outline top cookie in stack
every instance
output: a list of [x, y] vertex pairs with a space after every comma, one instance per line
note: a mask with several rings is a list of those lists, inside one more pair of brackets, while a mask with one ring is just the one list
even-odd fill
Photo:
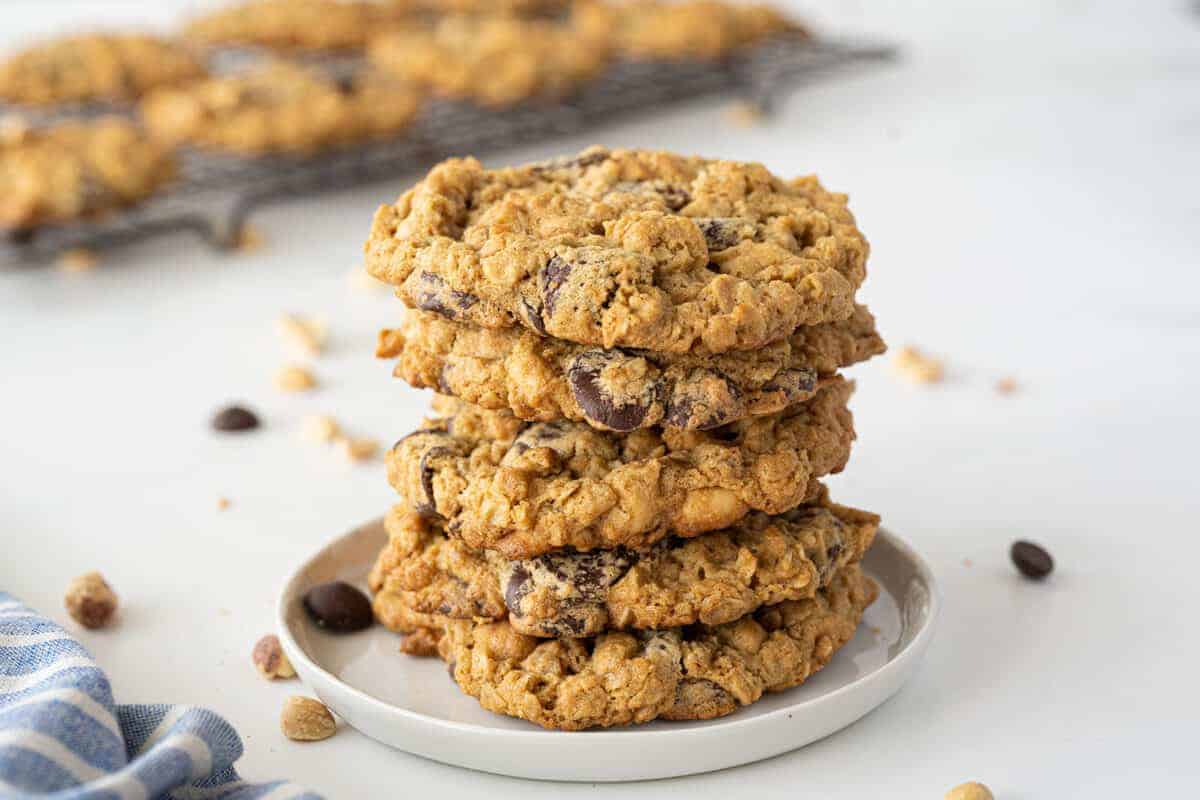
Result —
[[584, 345], [646, 349], [666, 354], [712, 355], [756, 348], [787, 338], [800, 326], [841, 321], [852, 317], [854, 293], [865, 278], [868, 247], [842, 195], [825, 191], [814, 177], [782, 181], [760, 165], [675, 156], [667, 153], [592, 148], [573, 158], [509, 169], [485, 170], [475, 159], [447, 160], [397, 202], [378, 211], [367, 247], [368, 268], [375, 277], [395, 285], [405, 303], [458, 321], [493, 329], [524, 327], [539, 334]]
[[855, 303], [869, 249], [841, 195], [825, 191], [814, 177], [782, 181], [760, 165], [594, 147], [574, 157], [509, 169], [486, 170], [474, 159], [450, 159], [376, 216], [367, 246], [367, 270], [392, 285], [410, 310], [400, 325], [381, 333], [378, 355], [396, 359], [397, 376], [445, 395], [421, 429], [401, 439], [388, 455], [388, 478], [402, 499], [386, 520], [390, 539], [371, 576], [378, 618], [406, 636], [405, 651], [445, 657], [458, 684], [492, 710], [563, 729], [716, 716], [803, 681], [851, 638], [876, 589], [857, 564], [873, 541], [879, 518], [832, 503], [818, 479], [843, 469], [855, 434], [847, 403], [853, 387], [838, 372], [885, 350], [869, 311]]

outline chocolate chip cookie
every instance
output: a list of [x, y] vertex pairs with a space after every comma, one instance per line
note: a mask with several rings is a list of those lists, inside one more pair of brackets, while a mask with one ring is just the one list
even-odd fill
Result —
[[175, 163], [169, 152], [152, 141], [135, 125], [119, 118], [103, 118], [95, 120], [66, 122], [42, 129], [16, 128], [0, 132], [0, 226], [16, 229], [29, 229], [43, 224], [67, 222], [97, 216], [114, 209], [130, 205], [151, 195], [175, 175]]
[[569, 551], [514, 561], [494, 552], [478, 552], [445, 535], [443, 526], [396, 506], [385, 520], [390, 539], [371, 574], [376, 616], [389, 627], [405, 634], [428, 625], [428, 614], [458, 619], [507, 620], [518, 633], [545, 638], [595, 636], [607, 630], [657, 629], [701, 623], [712, 626], [735, 620], [765, 605], [810, 598], [847, 565], [857, 563], [870, 546], [880, 523], [877, 515], [827, 503], [802, 506], [779, 516], [753, 514], [727, 529], [692, 539], [668, 539], [641, 551], [623, 548], [584, 553]]
[[421, 94], [410, 86], [389, 77], [368, 73], [344, 84], [299, 65], [277, 60], [240, 75], [214, 78], [183, 87], [158, 91], [143, 100], [141, 111], [148, 128], [161, 140], [174, 144], [185, 143], [249, 155], [268, 153], [311, 153], [342, 144], [393, 134], [406, 128], [421, 108]]
[[64, 37], [42, 42], [15, 54], [0, 64], [0, 99], [15, 104], [38, 106], [66, 103], [95, 102], [124, 103], [135, 101], [151, 89], [177, 84], [203, 75], [205, 70], [200, 59], [178, 42], [146, 34], [97, 34]]
[[[800, 326], [848, 319], [854, 314], [853, 294], [865, 278], [868, 247], [842, 195], [826, 191], [813, 176], [783, 181], [758, 164], [685, 157], [661, 152], [594, 148], [573, 157], [507, 169], [487, 170], [473, 158], [445, 161], [397, 201], [378, 210], [365, 251], [370, 274], [397, 287], [399, 296], [411, 307], [450, 308], [457, 320], [488, 328], [524, 327], [541, 334], [588, 345], [638, 348], [667, 353], [716, 353], [757, 348], [786, 338]], [[448, 302], [431, 304], [427, 299], [435, 282]]]
[[418, 388], [430, 388], [492, 410], [506, 409], [523, 419], [536, 421], [573, 420], [621, 433], [656, 425], [688, 429], [706, 429], [751, 416], [770, 414], [812, 396], [822, 378], [886, 350], [871, 314], [859, 305], [848, 320], [798, 328], [790, 337], [754, 350], [706, 356], [613, 348], [606, 350], [545, 337], [521, 328], [483, 328], [450, 321], [459, 304], [437, 277], [427, 273], [429, 292], [416, 298], [420, 306], [442, 312], [409, 311], [400, 328], [381, 331], [376, 355], [397, 360], [393, 374]]
[[378, 33], [381, 27], [402, 23], [411, 16], [410, 3], [396, 1], [378, 2], [347, 0], [254, 0], [230, 6], [194, 19], [186, 26], [186, 34], [191, 38], [207, 45], [232, 46], [256, 46], [282, 50], [312, 50], [325, 51], [363, 48], [370, 37]]
[[576, 28], [590, 37], [610, 42], [625, 56], [636, 59], [717, 59], [773, 36], [807, 37], [807, 32], [801, 26], [767, 5], [742, 4], [709, 0], [690, 0], [683, 2], [658, 2], [643, 0], [636, 2], [609, 2], [579, 2], [574, 6], [573, 17]]
[[607, 63], [607, 49], [552, 21], [505, 16], [477, 16], [457, 15], [440, 20], [430, 28], [405, 28], [373, 38], [368, 51], [372, 64], [430, 88], [437, 94], [446, 97], [472, 100], [489, 107], [502, 108], [533, 98], [559, 98], [597, 75]]
[[400, 440], [387, 456], [389, 479], [411, 511], [445, 520], [452, 535], [474, 548], [494, 549], [511, 558], [525, 558], [567, 547], [582, 550], [620, 546], [639, 548], [672, 534], [688, 537], [727, 526], [755, 510], [778, 514], [804, 501], [810, 480], [842, 470], [855, 437], [847, 402], [853, 385], [837, 377], [829, 380], [815, 398], [773, 415], [740, 421], [708, 432], [650, 428], [622, 436], [572, 422], [523, 423], [507, 412], [491, 412], [453, 401], [440, 404], [444, 417], [427, 421], [423, 429]]
[[877, 598], [878, 588], [857, 566], [848, 566], [812, 597], [769, 605], [735, 621], [715, 626], [698, 625], [645, 632], [607, 632], [591, 638], [541, 639], [520, 634], [507, 622], [445, 621], [443, 634], [430, 634], [460, 687], [491, 711], [528, 720], [547, 728], [570, 730], [648, 722], [654, 719], [679, 720], [711, 719], [731, 713], [760, 699], [762, 695], [798, 686], [829, 662], [837, 650], [852, 639], [865, 610]]

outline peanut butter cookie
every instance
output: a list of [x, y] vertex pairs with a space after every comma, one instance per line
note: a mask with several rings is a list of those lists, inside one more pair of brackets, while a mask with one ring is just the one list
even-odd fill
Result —
[[430, 28], [407, 28], [378, 36], [371, 43], [368, 55], [374, 64], [403, 78], [429, 87], [440, 96], [473, 100], [493, 108], [507, 107], [531, 98], [552, 98], [566, 95], [582, 83], [596, 76], [607, 65], [606, 48], [578, 35], [571, 28], [549, 21], [506, 16], [458, 16], [444, 18]]
[[457, 307], [453, 293], [442, 292], [443, 285], [433, 279], [429, 293], [416, 299], [423, 307], [443, 310], [442, 317], [431, 312], [409, 311], [401, 328], [381, 331], [376, 355], [397, 359], [394, 375], [419, 388], [430, 388], [492, 410], [509, 410], [522, 419], [549, 421], [565, 418], [603, 429], [624, 432], [657, 425], [688, 429], [707, 429], [748, 417], [770, 414], [812, 396], [822, 378], [886, 350], [870, 312], [858, 306], [848, 320], [799, 328], [788, 338], [751, 351], [705, 356], [624, 349], [600, 349], [544, 337], [521, 328], [486, 329], [447, 320]]
[[421, 615], [480, 620], [506, 620], [520, 634], [546, 638], [592, 636], [608, 630], [651, 629], [730, 622], [765, 605], [810, 598], [847, 565], [857, 563], [871, 545], [879, 524], [878, 516], [825, 502], [803, 506], [776, 517], [755, 513], [724, 530], [691, 539], [668, 539], [642, 551], [620, 548], [584, 553], [569, 551], [513, 561], [497, 553], [473, 551], [455, 539], [446, 537], [441, 526], [396, 506], [385, 520], [390, 538], [371, 575], [376, 615], [389, 628], [406, 634], [429, 623]]
[[604, 633], [592, 638], [539, 639], [518, 633], [509, 622], [443, 621], [441, 631], [428, 634], [463, 691], [477, 698], [485, 709], [556, 729], [571, 730], [648, 722], [654, 719], [679, 720], [709, 719], [726, 715], [761, 698], [763, 694], [796, 687], [830, 662], [836, 651], [852, 639], [864, 612], [878, 595], [877, 585], [856, 566], [847, 566], [811, 598], [774, 604], [734, 621], [715, 626], [698, 625], [652, 631]]
[[186, 34], [191, 38], [207, 45], [232, 46], [257, 46], [280, 50], [312, 50], [323, 51], [363, 48], [370, 37], [378, 33], [381, 27], [403, 23], [411, 17], [411, 3], [400, 0], [377, 2], [350, 0], [252, 0], [247, 2], [226, 7], [194, 19], [186, 26]]
[[214, 78], [186, 86], [152, 93], [142, 104], [142, 115], [149, 129], [161, 140], [174, 144], [185, 143], [249, 155], [269, 153], [311, 153], [347, 143], [395, 134], [407, 127], [421, 108], [421, 94], [410, 86], [389, 77], [367, 72], [344, 86], [311, 69], [278, 60], [243, 74]]
[[66, 122], [42, 129], [20, 128], [0, 133], [0, 226], [21, 229], [94, 217], [115, 209], [130, 205], [151, 195], [175, 175], [175, 163], [169, 152], [152, 141], [135, 125], [119, 118], [102, 118], [96, 120]]
[[[683, 157], [661, 152], [591, 148], [577, 157], [490, 171], [473, 158], [445, 161], [397, 201], [378, 210], [365, 251], [370, 274], [396, 287], [408, 306], [452, 313], [460, 321], [494, 329], [521, 326], [544, 335], [590, 345], [640, 348], [665, 353], [716, 353], [757, 348], [788, 337], [800, 326], [848, 319], [854, 314], [853, 294], [865, 278], [868, 247], [842, 195], [826, 191], [813, 176], [784, 181], [757, 164]], [[432, 286], [450, 300], [442, 310], [427, 301]]]
[[97, 33], [63, 37], [43, 42], [15, 54], [0, 64], [0, 99], [13, 103], [35, 106], [77, 102], [129, 103], [135, 101], [151, 89], [173, 85], [202, 76], [205, 72], [201, 60], [178, 42], [146, 34], [108, 34]]
[[593, 39], [610, 42], [622, 55], [636, 59], [674, 60], [679, 59], [718, 59], [773, 36], [807, 37], [801, 26], [767, 5], [695, 0], [680, 2], [660, 2], [641, 0], [634, 2], [590, 2], [585, 0], [576, 4], [573, 11], [573, 21], [578, 30]]
[[442, 418], [427, 421], [423, 429], [402, 439], [387, 455], [389, 479], [411, 511], [444, 519], [451, 533], [471, 547], [495, 549], [512, 558], [524, 558], [566, 547], [582, 550], [619, 546], [642, 547], [668, 535], [693, 536], [729, 525], [753, 511], [780, 513], [803, 502], [811, 479], [840, 471], [848, 460], [854, 436], [852, 417], [846, 406], [853, 385], [839, 378], [830, 380], [812, 401], [795, 405], [777, 414], [746, 420], [706, 432], [649, 428], [626, 435], [603, 432], [577, 422], [523, 423], [506, 412], [490, 412], [457, 402], [441, 403]]

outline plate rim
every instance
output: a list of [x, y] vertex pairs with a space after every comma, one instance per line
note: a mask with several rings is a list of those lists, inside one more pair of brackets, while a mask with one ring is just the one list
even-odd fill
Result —
[[[376, 697], [348, 683], [309, 657], [292, 633], [289, 618], [291, 598], [299, 592], [297, 585], [306, 570], [340, 544], [370, 528], [382, 526], [383, 516], [354, 527], [328, 542], [299, 562], [286, 576], [276, 604], [276, 626], [283, 649], [294, 665], [298, 664], [304, 669], [296, 671], [315, 675], [362, 702], [371, 704], [383, 712], [401, 716], [416, 724], [434, 725], [465, 734], [479, 736], [517, 737], [528, 740], [559, 739], [565, 734], [585, 733], [590, 741], [617, 739], [627, 743], [632, 735], [647, 738], [701, 736], [711, 735], [715, 729], [734, 731], [742, 727], [766, 723], [781, 716], [795, 714], [798, 707], [817, 709], [865, 686], [886, 680], [893, 674], [904, 670], [912, 659], [923, 656], [934, 634], [942, 609], [942, 595], [934, 573], [927, 561], [905, 540], [884, 526], [878, 530], [875, 547], [882, 540], [897, 550], [915, 566], [929, 590], [928, 607], [925, 623], [902, 650], [880, 667], [852, 682], [815, 697], [771, 711], [750, 716], [735, 715], [706, 721], [712, 724], [689, 727], [650, 729], [637, 725], [624, 726], [618, 729], [593, 729], [576, 732], [545, 729], [533, 726], [528, 730], [501, 729], [476, 723], [451, 720], [398, 706]], [[317, 692], [318, 687], [306, 681], [310, 688]]]

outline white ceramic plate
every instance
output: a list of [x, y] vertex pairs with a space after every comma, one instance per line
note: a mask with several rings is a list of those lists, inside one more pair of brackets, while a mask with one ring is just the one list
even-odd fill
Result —
[[801, 687], [767, 697], [725, 718], [698, 722], [658, 722], [626, 728], [569, 733], [543, 730], [529, 723], [489, 713], [457, 688], [440, 660], [414, 658], [399, 653], [397, 636], [379, 626], [359, 634], [334, 636], [317, 629], [304, 613], [300, 599], [310, 586], [337, 578], [365, 587], [365, 576], [386, 539], [380, 520], [347, 533], [316, 553], [287, 580], [278, 605], [278, 626], [283, 647], [304, 682], [347, 723], [370, 737], [413, 754], [477, 770], [533, 779], [599, 782], [665, 778], [720, 769], [761, 760], [806, 745], [851, 724], [887, 700], [915, 671], [932, 637], [941, 602], [931, 571], [921, 558], [902, 540], [882, 530], [863, 564], [881, 586], [880, 598], [868, 611], [856, 637], [836, 654], [830, 664]]

